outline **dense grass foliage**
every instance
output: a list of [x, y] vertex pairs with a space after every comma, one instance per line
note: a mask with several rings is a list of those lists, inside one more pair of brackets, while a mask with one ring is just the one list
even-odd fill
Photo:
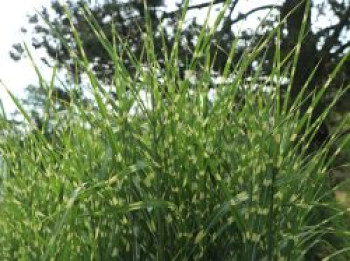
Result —
[[[290, 106], [286, 95], [280, 95], [280, 79], [290, 76], [290, 71], [280, 71], [284, 61], [279, 60], [279, 46], [276, 47], [276, 64], [265, 86], [260, 83], [259, 64], [248, 82], [246, 72], [251, 64], [267, 47], [272, 37], [279, 34], [278, 28], [257, 46], [248, 51], [233, 70], [231, 64], [236, 42], [232, 47], [223, 76], [226, 81], [216, 87], [215, 97], [210, 98], [212, 57], [205, 56], [210, 38], [222, 16], [224, 9], [209, 32], [201, 31], [193, 58], [189, 63], [187, 75], [198, 69], [202, 75], [195, 80], [180, 77], [177, 61], [177, 41], [172, 50], [163, 50], [168, 54], [165, 68], [160, 68], [153, 51], [152, 37], [144, 36], [145, 52], [143, 57], [134, 57], [128, 46], [118, 49], [116, 43], [123, 44], [115, 32], [115, 44], [108, 41], [85, 9], [93, 33], [104, 45], [115, 65], [114, 83], [110, 87], [117, 94], [112, 99], [106, 87], [94, 77], [82, 49], [79, 53], [71, 52], [77, 67], [86, 72], [94, 99], [91, 107], [77, 100], [72, 100], [63, 111], [56, 111], [50, 96], [55, 80], [55, 72], [47, 87], [48, 101], [43, 111], [50, 132], [35, 127], [23, 108], [17, 103], [30, 128], [23, 134], [9, 134], [1, 142], [2, 167], [0, 189], [0, 260], [311, 260], [317, 257], [316, 250], [322, 249], [321, 255], [348, 261], [349, 235], [341, 223], [346, 212], [335, 204], [327, 173], [334, 155], [329, 155], [332, 140], [315, 151], [308, 149], [312, 138], [328, 111], [324, 112], [318, 121], [310, 125], [312, 109], [326, 89], [326, 85], [316, 93], [308, 114], [300, 115], [298, 108], [303, 101], [302, 95]], [[123, 67], [122, 55], [129, 55], [134, 62], [136, 73], [132, 76]], [[80, 47], [79, 35], [76, 31], [76, 44]], [[296, 52], [290, 55], [291, 59], [299, 54], [296, 47]]]

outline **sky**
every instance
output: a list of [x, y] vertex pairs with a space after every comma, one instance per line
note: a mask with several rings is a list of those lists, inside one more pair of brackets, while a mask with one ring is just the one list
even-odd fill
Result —
[[[30, 83], [36, 83], [37, 79], [36, 75], [29, 61], [25, 60], [19, 62], [15, 62], [10, 58], [9, 54], [12, 44], [22, 42], [24, 37], [20, 30], [22, 26], [26, 25], [27, 21], [26, 15], [35, 12], [35, 8], [39, 8], [44, 2], [48, 2], [48, 0], [9, 0], [0, 10], [0, 30], [1, 34], [0, 47], [0, 79], [5, 86], [18, 97], [23, 96], [23, 89]], [[11, 101], [5, 90], [4, 86], [1, 83], [0, 88], [0, 98], [3, 102], [6, 111], [12, 111], [15, 109], [15, 105]]]
[[[30, 38], [26, 40], [24, 35], [20, 29], [27, 24], [27, 15], [35, 13], [35, 8], [39, 9], [44, 4], [49, 4], [50, 0], [11, 0], [6, 2], [6, 7], [0, 9], [0, 30], [1, 34], [0, 49], [0, 79], [2, 84], [0, 84], [0, 97], [7, 112], [13, 111], [16, 107], [7, 94], [3, 84], [17, 97], [22, 98], [24, 97], [24, 88], [30, 84], [34, 84], [37, 83], [37, 77], [33, 68], [29, 60], [27, 59], [16, 62], [10, 58], [9, 53], [11, 46], [15, 43], [23, 42], [25, 40], [29, 43]], [[241, 11], [261, 4], [265, 4], [268, 2], [272, 2], [276, 3], [276, 1], [266, 0], [262, 0], [258, 1], [255, 0], [251, 1], [243, 1], [246, 3], [237, 9]], [[49, 77], [51, 71], [47, 68], [43, 68], [43, 72], [44, 76]], [[192, 5], [198, 1], [191, 0]], [[33, 53], [34, 58], [39, 56], [33, 52]], [[26, 36], [30, 37], [30, 34]]]

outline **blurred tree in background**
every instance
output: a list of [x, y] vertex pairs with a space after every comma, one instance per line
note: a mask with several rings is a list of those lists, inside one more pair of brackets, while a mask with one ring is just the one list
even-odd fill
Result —
[[[216, 31], [211, 44], [211, 51], [216, 57], [213, 69], [219, 76], [223, 70], [232, 44], [238, 36], [238, 51], [232, 66], [234, 67], [243, 52], [254, 45], [260, 38], [267, 35], [278, 23], [278, 19], [285, 20], [282, 26], [282, 58], [286, 57], [293, 49], [297, 43], [304, 17], [307, 13], [307, 18], [297, 67], [292, 82], [292, 98], [296, 97], [302, 87], [307, 81], [310, 74], [315, 73], [307, 89], [310, 93], [324, 84], [331, 72], [349, 50], [350, 46], [350, 2], [346, 0], [333, 0], [311, 1], [311, 8], [307, 8], [307, 1], [299, 0], [284, 0], [281, 5], [274, 5], [270, 3], [260, 4], [244, 13], [237, 10], [239, 0], [231, 0], [221, 26]], [[172, 10], [168, 9], [169, 1], [165, 0], [146, 1], [146, 6], [142, 0], [123, 1], [119, 0], [104, 0], [99, 1], [68, 1], [67, 6], [72, 15], [74, 25], [79, 32], [88, 58], [91, 62], [94, 72], [107, 83], [111, 82], [114, 72], [113, 64], [110, 60], [106, 51], [97, 39], [91, 32], [90, 28], [84, 17], [81, 7], [87, 4], [92, 13], [110, 41], [115, 41], [121, 51], [124, 43], [128, 44], [137, 58], [142, 57], [143, 52], [142, 35], [146, 32], [145, 6], [151, 18], [155, 52], [160, 65], [164, 65], [164, 54], [170, 52], [181, 13], [185, 0], [177, 1], [176, 8]], [[40, 21], [37, 13], [29, 17], [29, 22], [34, 25], [31, 45], [37, 49], [44, 49], [47, 55], [41, 59], [49, 66], [57, 65], [67, 71], [67, 77], [81, 76], [62, 40], [52, 33], [49, 27]], [[182, 33], [182, 45], [179, 50], [179, 77], [183, 77], [183, 73], [192, 57], [196, 42], [196, 36], [202, 25], [198, 21], [198, 15], [190, 15], [186, 21]], [[51, 2], [50, 8], [43, 7], [40, 14], [51, 23], [55, 29], [63, 35], [70, 48], [76, 48], [71, 27], [63, 6], [56, 0]], [[336, 81], [332, 83], [332, 88], [314, 111], [315, 120], [320, 114], [324, 105], [333, 100], [335, 91], [350, 84], [350, 62], [348, 59], [339, 74]], [[259, 30], [244, 29], [239, 35], [234, 29], [239, 27], [239, 23], [265, 10], [271, 10], [271, 15], [262, 21]], [[272, 68], [275, 41], [271, 41], [270, 48], [266, 52], [264, 67], [267, 76]], [[211, 5], [211, 1], [190, 1], [189, 11], [202, 12]], [[315, 144], [322, 144], [329, 135], [329, 126], [323, 123], [315, 138]], [[350, 95], [348, 91], [339, 102], [336, 111], [342, 115], [350, 109], [348, 101]], [[24, 48], [16, 43], [10, 55], [16, 60], [22, 58]], [[135, 71], [125, 53], [124, 64], [131, 74]], [[213, 2], [214, 8], [221, 8], [225, 0], [217, 0]], [[113, 40], [113, 30], [117, 31], [120, 38]], [[57, 90], [65, 97], [69, 100], [69, 95], [64, 95], [64, 90]], [[164, 41], [168, 50], [163, 49], [162, 41]], [[284, 66], [291, 66], [290, 62]]]

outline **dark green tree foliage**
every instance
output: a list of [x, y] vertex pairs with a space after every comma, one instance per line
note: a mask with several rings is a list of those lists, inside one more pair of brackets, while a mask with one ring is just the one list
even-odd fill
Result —
[[[346, 0], [333, 0], [311, 1], [311, 8], [306, 11], [306, 1], [285, 0], [281, 6], [268, 5], [258, 6], [246, 13], [235, 12], [239, 0], [232, 0], [222, 24], [216, 32], [211, 43], [211, 52], [215, 53], [214, 70], [219, 73], [222, 71], [232, 44], [236, 36], [232, 29], [239, 22], [262, 10], [275, 9], [281, 18], [286, 19], [283, 25], [282, 53], [285, 57], [296, 45], [304, 15], [308, 15], [303, 43], [301, 47], [297, 70], [294, 76], [292, 87], [292, 98], [295, 98], [311, 73], [317, 68], [308, 89], [311, 92], [326, 81], [327, 77], [350, 47], [349, 33], [350, 29], [350, 3]], [[113, 41], [112, 26], [118, 33], [121, 39], [114, 39], [122, 52], [122, 43], [127, 42], [137, 58], [143, 55], [142, 35], [145, 31], [145, 6], [143, 1], [137, 0], [128, 1], [106, 0], [102, 1], [68, 1], [68, 8], [72, 15], [74, 23], [82, 38], [87, 57], [91, 61], [94, 71], [100, 78], [108, 81], [112, 79], [114, 72], [113, 67], [106, 52], [91, 31], [80, 10], [82, 4], [88, 4], [89, 8], [110, 41]], [[164, 60], [164, 54], [171, 49], [174, 36], [174, 32], [185, 1], [179, 2], [176, 10], [167, 10], [167, 0], [146, 1], [149, 14], [152, 20], [152, 27], [156, 54], [161, 65]], [[28, 21], [34, 25], [32, 44], [35, 48], [43, 48], [48, 55], [49, 59], [42, 57], [47, 64], [57, 64], [72, 74], [79, 74], [64, 44], [54, 35], [50, 31], [46, 25], [39, 21], [37, 15], [32, 15]], [[74, 39], [68, 19], [61, 4], [55, 0], [50, 4], [54, 14], [44, 7], [40, 13], [64, 36], [70, 47], [75, 47]], [[182, 33], [183, 43], [179, 51], [180, 62], [179, 75], [181, 76], [193, 53], [196, 33], [201, 28], [195, 18], [191, 18], [186, 24]], [[258, 39], [276, 26], [276, 17], [263, 21], [262, 30], [253, 31], [249, 30], [242, 32], [239, 43], [240, 48], [232, 66], [239, 60], [240, 54], [249, 46], [253, 46]], [[350, 62], [347, 61], [337, 79], [332, 86], [334, 91], [349, 84], [350, 74]], [[270, 48], [265, 58], [264, 69], [268, 75], [271, 66], [274, 48]], [[321, 18], [325, 16], [332, 19], [332, 23], [318, 28], [311, 17]], [[200, 10], [210, 5], [210, 1], [199, 1], [189, 6], [189, 10]], [[323, 142], [329, 134], [326, 125], [320, 127], [319, 135], [315, 139]], [[15, 59], [19, 59], [23, 50], [20, 45], [15, 45], [10, 55]], [[345, 100], [350, 94], [346, 94], [338, 107], [345, 111], [349, 109]], [[126, 54], [124, 61], [126, 67], [132, 74], [134, 70], [131, 66]], [[216, 0], [214, 6], [220, 8], [225, 0]], [[322, 104], [314, 112], [316, 119], [322, 110]], [[328, 99], [324, 99], [323, 104], [329, 103], [333, 96], [330, 90]], [[168, 50], [164, 50], [162, 46], [163, 40]], [[285, 65], [290, 66], [291, 62]]]
[[[108, 39], [112, 42], [112, 25], [124, 43], [128, 43], [136, 57], [140, 57], [142, 53], [142, 35], [145, 30], [146, 21], [143, 1], [125, 1], [107, 0], [88, 5], [93, 15], [103, 29]], [[89, 26], [80, 10], [83, 4], [87, 4], [86, 1], [69, 1], [67, 5], [69, 10], [72, 14], [74, 25], [79, 32], [85, 48], [87, 57], [89, 58], [97, 75], [104, 79], [110, 79], [114, 72], [107, 53], [98, 41], [93, 35]], [[165, 41], [168, 51], [172, 46], [175, 31], [182, 10], [183, 2], [178, 4], [178, 9], [173, 11], [166, 10], [166, 1], [159, 0], [157, 1], [148, 1], [147, 5], [149, 14], [152, 21], [152, 30], [154, 33], [154, 40], [156, 53], [160, 62], [164, 59], [163, 54], [162, 41]], [[75, 68], [67, 49], [57, 37], [50, 32], [49, 28], [38, 19], [37, 15], [32, 15], [29, 22], [35, 24], [34, 29], [32, 43], [34, 48], [44, 48], [53, 62], [74, 72]], [[246, 15], [242, 14], [232, 20], [232, 15], [238, 2], [237, 0], [231, 4], [227, 16], [221, 29], [217, 31], [214, 40], [216, 46], [221, 48], [215, 48], [212, 50], [218, 53], [216, 69], [220, 71], [225, 63], [227, 55], [235, 36], [231, 29], [233, 25], [246, 18]], [[54, 26], [56, 30], [62, 34], [71, 47], [75, 46], [70, 24], [63, 7], [58, 1], [53, 1], [51, 7], [55, 13], [50, 13], [47, 8], [43, 8], [42, 15]], [[180, 65], [183, 68], [190, 58], [193, 52], [195, 41], [195, 37], [201, 26], [197, 23], [195, 18], [191, 18], [191, 20], [186, 22], [186, 25], [182, 35], [183, 40], [183, 44], [180, 48], [179, 55], [182, 59]], [[24, 49], [15, 44], [11, 54], [14, 59], [19, 59]], [[190, 6], [189, 10], [198, 10], [207, 7], [211, 4], [206, 2], [201, 4]], [[251, 13], [261, 10], [272, 8], [272, 4], [259, 8]], [[132, 68], [128, 67], [129, 62], [127, 56], [125, 56], [125, 65], [132, 73]], [[218, 7], [224, 2], [223, 0], [219, 0], [215, 2]], [[42, 59], [49, 65], [50, 63], [46, 57]], [[122, 44], [117, 38], [117, 43]]]
[[[81, 9], [85, 4], [90, 4], [91, 10], [94, 17], [98, 20], [99, 24], [103, 29], [107, 37], [110, 41], [117, 40], [112, 38], [112, 26], [114, 25], [123, 42], [129, 44], [136, 56], [140, 56], [142, 43], [142, 32], [145, 31], [144, 6], [142, 1], [130, 1], [124, 2], [112, 0], [113, 1], [96, 1], [92, 4], [85, 1], [68, 1], [67, 6], [69, 11], [73, 17], [74, 25], [80, 33], [87, 56], [93, 65], [93, 69], [100, 78], [109, 79], [113, 76], [113, 66], [106, 51], [101, 45], [93, 34], [89, 25], [85, 19]], [[76, 68], [65, 45], [60, 40], [57, 36], [50, 33], [48, 26], [38, 19], [37, 15], [31, 16], [29, 22], [35, 24], [32, 44], [34, 48], [45, 48], [49, 58], [53, 59], [53, 63], [67, 69], [70, 73], [74, 74]], [[49, 9], [43, 8], [40, 14], [47, 19], [59, 33], [63, 35], [70, 48], [75, 47], [75, 45], [70, 23], [63, 6], [57, 1], [53, 1]], [[156, 8], [163, 6], [163, 0], [149, 1], [149, 7], [151, 19], [157, 21], [157, 13]], [[13, 52], [11, 52], [12, 57], [18, 59], [23, 50], [15, 44]], [[155, 43], [161, 44], [160, 34], [157, 34]], [[50, 64], [49, 59], [42, 57], [43, 61], [47, 64]], [[131, 70], [128, 66], [129, 62], [125, 56], [125, 65]], [[160, 23], [154, 23], [153, 30], [155, 30]], [[54, 10], [54, 14], [48, 12]], [[166, 34], [165, 40], [169, 38]]]
[[[342, 39], [342, 35], [350, 32], [350, 5], [348, 1], [324, 1], [318, 5], [314, 4], [307, 10], [307, 1], [299, 1], [286, 0], [281, 9], [281, 19], [287, 17], [285, 25], [286, 33], [283, 44], [283, 48], [285, 52], [292, 50], [298, 41], [299, 33], [304, 19], [304, 15], [307, 15], [305, 26], [305, 35], [301, 46], [299, 59], [292, 85], [292, 98], [295, 98], [304, 85], [308, 80], [309, 76], [314, 72], [314, 76], [308, 85], [307, 94], [313, 91], [325, 83], [329, 75], [339, 62], [350, 45], [350, 38], [346, 37]], [[339, 21], [332, 25], [328, 26], [321, 29], [315, 30], [311, 21], [312, 15], [317, 15], [318, 18], [323, 16], [326, 11], [325, 3], [329, 5], [328, 7], [331, 12], [330, 18], [334, 21]], [[333, 82], [334, 92], [350, 83], [350, 75], [345, 71], [349, 71], [350, 61], [347, 61], [342, 71], [335, 82]], [[315, 137], [316, 145], [320, 145], [329, 135], [329, 131], [324, 122], [320, 127]], [[331, 95], [314, 109], [313, 115], [314, 119], [318, 118], [328, 103], [330, 103], [333, 96]], [[346, 94], [339, 105], [346, 103], [346, 97], [350, 94]], [[306, 112], [307, 102], [305, 106], [302, 111]], [[311, 1], [312, 4], [317, 1]]]

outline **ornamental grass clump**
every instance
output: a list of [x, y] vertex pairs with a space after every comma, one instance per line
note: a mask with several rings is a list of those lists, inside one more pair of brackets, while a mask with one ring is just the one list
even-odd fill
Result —
[[[327, 174], [335, 154], [329, 155], [332, 139], [310, 153], [309, 146], [318, 128], [333, 104], [315, 121], [310, 124], [312, 110], [336, 74], [338, 67], [324, 86], [315, 92], [307, 114], [302, 115], [299, 109], [304, 100], [303, 92], [291, 103], [286, 92], [282, 92], [281, 81], [290, 77], [290, 70], [281, 70], [286, 63], [298, 55], [298, 48], [285, 60], [280, 60], [280, 48], [276, 45], [274, 65], [264, 87], [261, 82], [262, 62], [257, 65], [256, 73], [248, 76], [250, 65], [266, 51], [271, 40], [279, 37], [279, 26], [256, 46], [246, 51], [236, 65], [232, 64], [238, 42], [233, 43], [221, 84], [215, 85], [215, 94], [211, 95], [213, 88], [211, 76], [214, 57], [209, 57], [210, 40], [225, 12], [224, 7], [209, 31], [199, 32], [196, 48], [186, 68], [188, 73], [200, 71], [200, 76], [195, 79], [181, 78], [177, 59], [181, 35], [181, 22], [172, 49], [168, 50], [164, 44], [165, 67], [160, 66], [154, 51], [151, 27], [144, 35], [144, 53], [142, 57], [136, 57], [115, 31], [113, 43], [108, 40], [87, 9], [83, 10], [92, 32], [105, 48], [115, 66], [115, 72], [112, 83], [107, 86], [95, 77], [83, 50], [78, 31], [72, 26], [76, 42], [76, 49], [67, 46], [78, 69], [87, 75], [93, 96], [91, 107], [78, 100], [71, 100], [63, 112], [55, 110], [52, 99], [48, 99], [44, 112], [46, 123], [51, 131], [49, 135], [34, 125], [32, 119], [16, 98], [12, 96], [27, 122], [28, 129], [22, 134], [7, 135], [1, 142], [2, 167], [0, 189], [0, 260], [310, 260], [317, 257], [316, 249], [325, 257], [348, 260], [349, 234], [341, 223], [346, 212], [335, 204]], [[47, 84], [37, 70], [49, 97], [54, 87], [56, 72]], [[127, 54], [135, 69], [132, 75], [124, 66], [122, 59]], [[112, 99], [108, 87], [116, 93]]]

